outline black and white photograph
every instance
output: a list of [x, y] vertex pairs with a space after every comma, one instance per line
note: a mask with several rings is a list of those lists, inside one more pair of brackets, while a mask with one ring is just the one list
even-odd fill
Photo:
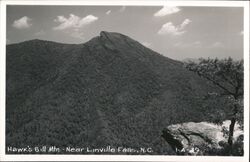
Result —
[[104, 5], [90, 4], [68, 5], [42, 5], [32, 4], [6, 5], [6, 17], [5, 60], [5, 120], [4, 147], [4, 155], [68, 155], [117, 155], [141, 157], [162, 155], [180, 157], [208, 156], [244, 158], [249, 150], [249, 138], [249, 125], [245, 124], [246, 112], [249, 114], [247, 86], [249, 81], [246, 71], [249, 66], [244, 47], [245, 41], [244, 36], [249, 29], [244, 28], [245, 22], [244, 5], [229, 6], [165, 5], [158, 4], [152, 5], [140, 5], [126, 4], [114, 5], [109, 3]]

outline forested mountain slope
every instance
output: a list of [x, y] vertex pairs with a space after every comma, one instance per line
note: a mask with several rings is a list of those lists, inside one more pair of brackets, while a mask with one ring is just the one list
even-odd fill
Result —
[[54, 145], [59, 147], [72, 146], [105, 147], [109, 145], [116, 147], [120, 146], [137, 148], [138, 147], [153, 147], [153, 154], [173, 154], [170, 147], [161, 136], [162, 129], [170, 124], [192, 121], [203, 121], [210, 120], [209, 114], [213, 113], [215, 109], [221, 109], [220, 105], [214, 104], [212, 109], [208, 109], [208, 104], [203, 97], [214, 88], [205, 80], [184, 68], [182, 63], [163, 56], [142, 45], [129, 37], [118, 33], [101, 32], [100, 35], [83, 44], [63, 44], [39, 40], [33, 40], [7, 46], [6, 85], [6, 146], [14, 146], [23, 147], [28, 145], [33, 146]]

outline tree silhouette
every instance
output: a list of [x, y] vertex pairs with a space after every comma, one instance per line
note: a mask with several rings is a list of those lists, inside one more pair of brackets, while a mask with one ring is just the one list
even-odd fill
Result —
[[221, 60], [217, 59], [209, 59], [211, 58], [205, 59], [201, 58], [198, 63], [194, 62], [189, 62], [186, 64], [186, 68], [198, 74], [199, 76], [204, 78], [208, 80], [218, 87], [223, 91], [218, 95], [223, 96], [227, 95], [229, 100], [233, 101], [233, 108], [232, 113], [230, 117], [231, 123], [229, 127], [229, 134], [228, 143], [230, 147], [233, 145], [233, 141], [234, 127], [237, 120], [240, 123], [242, 123], [243, 113], [243, 78], [244, 78], [243, 73], [243, 60], [238, 61], [234, 61], [233, 59], [229, 57], [229, 58]]

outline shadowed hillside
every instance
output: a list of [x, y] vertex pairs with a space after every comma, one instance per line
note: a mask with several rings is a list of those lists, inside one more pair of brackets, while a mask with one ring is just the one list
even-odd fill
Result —
[[[155, 151], [151, 154], [174, 154], [170, 147], [161, 136], [161, 130], [168, 125], [191, 121], [209, 121], [214, 110], [207, 108], [208, 102], [203, 98], [213, 87], [197, 75], [185, 69], [182, 63], [163, 56], [145, 47], [138, 42], [124, 35], [117, 33], [101, 32], [100, 35], [83, 44], [62, 44], [48, 41], [32, 40], [17, 44], [7, 45], [7, 64], [6, 123], [6, 146], [14, 146], [18, 147], [52, 145], [60, 147], [71, 146], [105, 147], [109, 145], [116, 147], [120, 146], [137, 148], [144, 147], [150, 147]], [[213, 109], [219, 109], [220, 105], [216, 102]]]

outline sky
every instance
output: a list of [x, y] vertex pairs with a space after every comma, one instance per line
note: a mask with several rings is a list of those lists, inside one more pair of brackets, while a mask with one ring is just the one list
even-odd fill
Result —
[[170, 58], [178, 60], [204, 58], [224, 58], [231, 57], [235, 59], [243, 59], [243, 8], [239, 7], [209, 7], [155, 6], [16, 6], [7, 6], [7, 44], [11, 44], [33, 39], [38, 39], [54, 41], [58, 42], [79, 44], [87, 42], [92, 38], [99, 35], [101, 31], [117, 32], [127, 35], [159, 53]]

